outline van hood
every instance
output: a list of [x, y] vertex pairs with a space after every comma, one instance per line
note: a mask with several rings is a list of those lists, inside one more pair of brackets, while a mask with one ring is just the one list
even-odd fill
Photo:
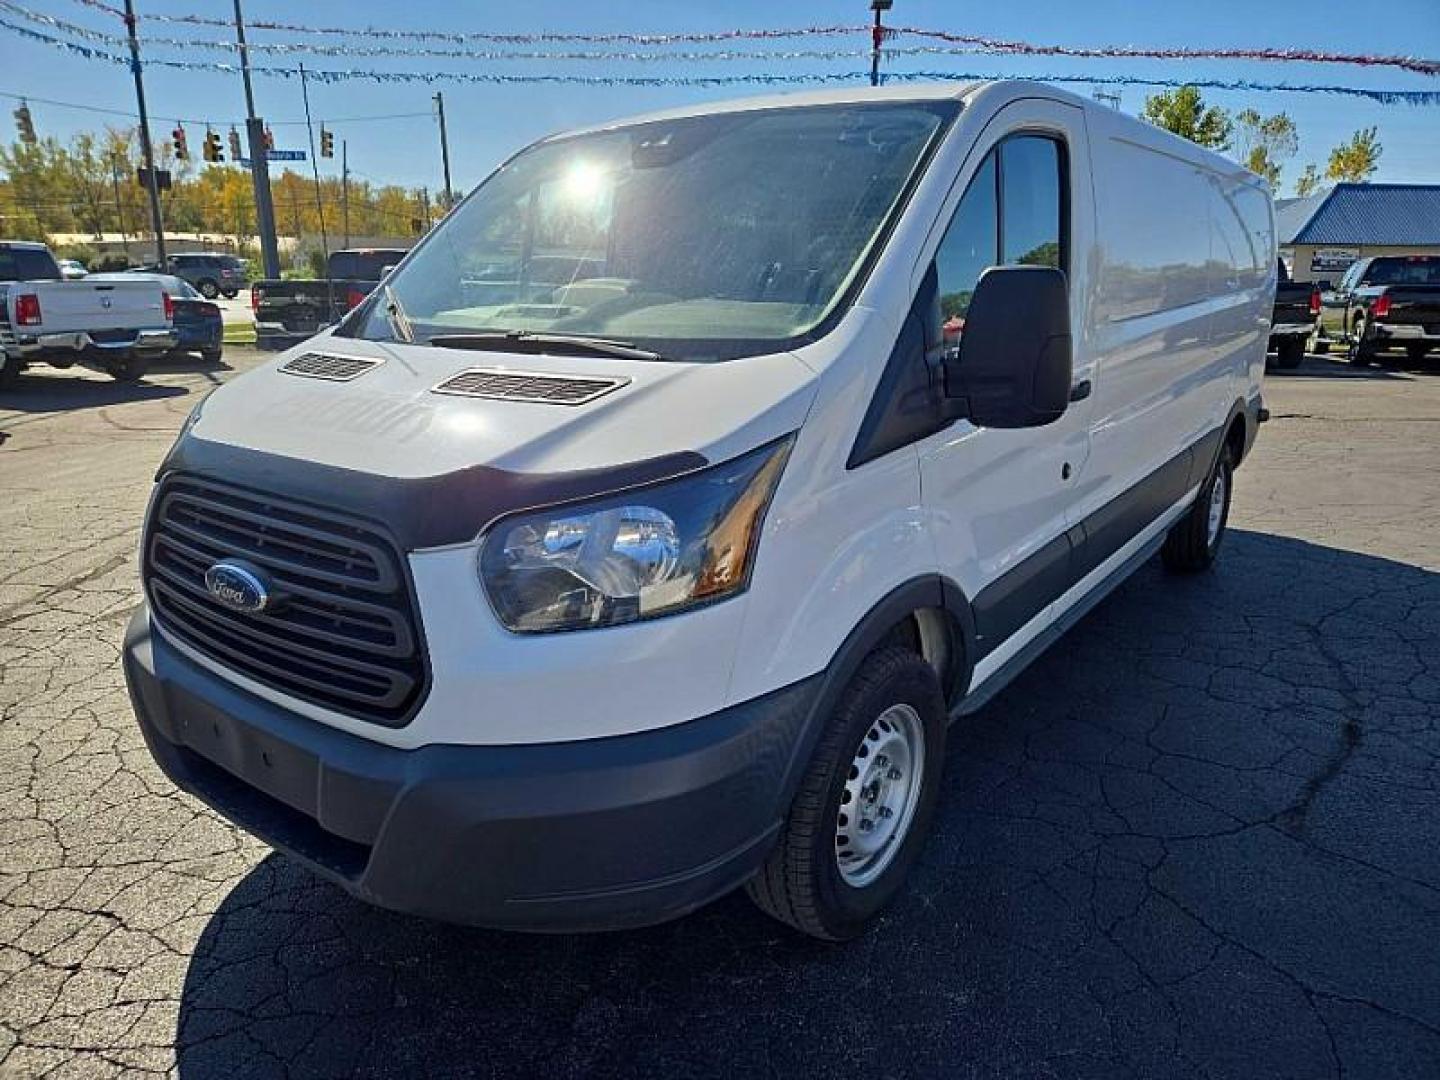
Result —
[[[213, 392], [173, 449], [161, 471], [187, 473], [386, 521], [403, 545], [411, 549], [465, 541], [495, 516], [528, 507], [580, 498], [671, 476], [725, 460], [793, 432], [801, 425], [815, 395], [817, 377], [796, 356], [785, 352], [710, 364], [484, 352], [353, 340], [319, 337]], [[489, 374], [603, 380], [604, 392], [577, 405], [472, 396], [438, 389], [459, 375], [475, 372], [456, 389], [510, 394], [517, 382]], [[364, 372], [342, 381], [347, 361], [359, 360]]]
[[[372, 474], [400, 478], [431, 477], [483, 464], [519, 473], [554, 473], [606, 467], [684, 452], [698, 453], [711, 461], [722, 460], [798, 428], [814, 394], [814, 374], [789, 352], [707, 364], [507, 353], [392, 344], [326, 336], [315, 339], [230, 382], [209, 396], [191, 434], [198, 438]], [[577, 405], [437, 392], [437, 387], [466, 372], [521, 373], [619, 383], [612, 389]], [[283, 369], [308, 354], [375, 361], [363, 374], [345, 381], [291, 374]]]

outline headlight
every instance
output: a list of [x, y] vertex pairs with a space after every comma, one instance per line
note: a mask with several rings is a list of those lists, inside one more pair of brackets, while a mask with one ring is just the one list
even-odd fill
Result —
[[788, 438], [728, 462], [670, 481], [588, 502], [519, 515], [502, 521], [490, 531], [481, 549], [479, 570], [489, 601], [505, 626], [516, 632], [543, 632], [615, 625], [670, 613], [736, 595], [748, 585], [761, 525], [792, 445]]

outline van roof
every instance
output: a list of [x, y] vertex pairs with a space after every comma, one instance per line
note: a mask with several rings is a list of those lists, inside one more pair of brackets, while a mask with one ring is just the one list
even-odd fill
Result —
[[[876, 87], [852, 86], [765, 95], [701, 103], [629, 116], [570, 130], [551, 136], [557, 138], [643, 123], [726, 113], [832, 104], [836, 105], [875, 102], [927, 102], [963, 99], [983, 87], [994, 83], [910, 83]], [[1047, 92], [1056, 92], [1053, 87], [1044, 86]], [[1044, 84], [1028, 83], [1035, 88]]]

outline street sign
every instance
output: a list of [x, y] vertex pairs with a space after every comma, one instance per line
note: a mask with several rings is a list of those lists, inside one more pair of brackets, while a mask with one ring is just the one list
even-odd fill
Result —
[[303, 161], [307, 160], [307, 152], [304, 150], [269, 150], [266, 154], [267, 159], [273, 161]]

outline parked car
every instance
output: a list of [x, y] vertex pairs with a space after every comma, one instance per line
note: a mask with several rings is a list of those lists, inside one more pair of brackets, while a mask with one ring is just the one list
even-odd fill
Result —
[[256, 281], [251, 290], [258, 348], [282, 349], [310, 338], [323, 329], [338, 322], [351, 310], [360, 305], [388, 271], [405, 257], [407, 249], [344, 249], [330, 253], [327, 262], [327, 277], [323, 279], [277, 279]]
[[1359, 260], [1350, 267], [1334, 291], [1322, 295], [1321, 335], [1326, 340], [1346, 343], [1350, 361], [1367, 364], [1385, 349], [1404, 348], [1412, 361], [1419, 361], [1440, 344], [1440, 257], [1422, 255], [1369, 257]]
[[171, 275], [141, 275], [131, 272], [94, 274], [89, 277], [93, 281], [132, 280], [142, 277], [156, 282], [165, 292], [172, 302], [173, 324], [177, 339], [174, 349], [175, 353], [197, 353], [208, 362], [214, 363], [221, 359], [223, 350], [223, 316], [219, 306], [207, 300], [185, 280]]
[[164, 267], [154, 263], [135, 268], [138, 273], [167, 273], [182, 278], [193, 286], [205, 299], [212, 300], [219, 296], [232, 299], [249, 284], [245, 262], [236, 255], [201, 253], [177, 253], [169, 256]]
[[62, 369], [82, 362], [102, 369], [119, 381], [141, 379], [151, 359], [176, 346], [172, 302], [156, 282], [141, 280], [105, 281], [64, 281], [50, 250], [40, 243], [0, 242], [0, 346], [3, 350], [3, 364], [0, 368], [0, 389], [11, 386], [25, 367], [40, 361]]
[[63, 280], [78, 280], [86, 277], [88, 272], [85, 266], [77, 260], [71, 259], [56, 260]]
[[[382, 906], [460, 922], [535, 929], [631, 927], [681, 915], [743, 884], [764, 911], [820, 939], [853, 938], [895, 897], [920, 853], [942, 784], [948, 721], [978, 708], [1155, 552], [1176, 572], [1206, 571], [1222, 546], [1234, 477], [1259, 425], [1275, 248], [1268, 186], [1237, 164], [1092, 100], [1028, 82], [964, 86], [856, 88], [699, 106], [548, 139], [514, 156], [438, 226], [376, 292], [332, 329], [216, 389], [192, 415], [159, 472], [141, 554], [146, 603], [132, 619], [122, 651], [133, 703], [151, 753], [179, 786], [351, 893]], [[588, 274], [533, 296], [530, 261], [565, 256]], [[510, 293], [473, 288], [474, 264], [508, 253]]]
[[1283, 260], [1277, 260], [1278, 274], [1268, 347], [1276, 354], [1276, 366], [1283, 369], [1293, 369], [1301, 366], [1307, 345], [1315, 332], [1321, 308], [1321, 294], [1319, 289], [1311, 284], [1292, 281]]

